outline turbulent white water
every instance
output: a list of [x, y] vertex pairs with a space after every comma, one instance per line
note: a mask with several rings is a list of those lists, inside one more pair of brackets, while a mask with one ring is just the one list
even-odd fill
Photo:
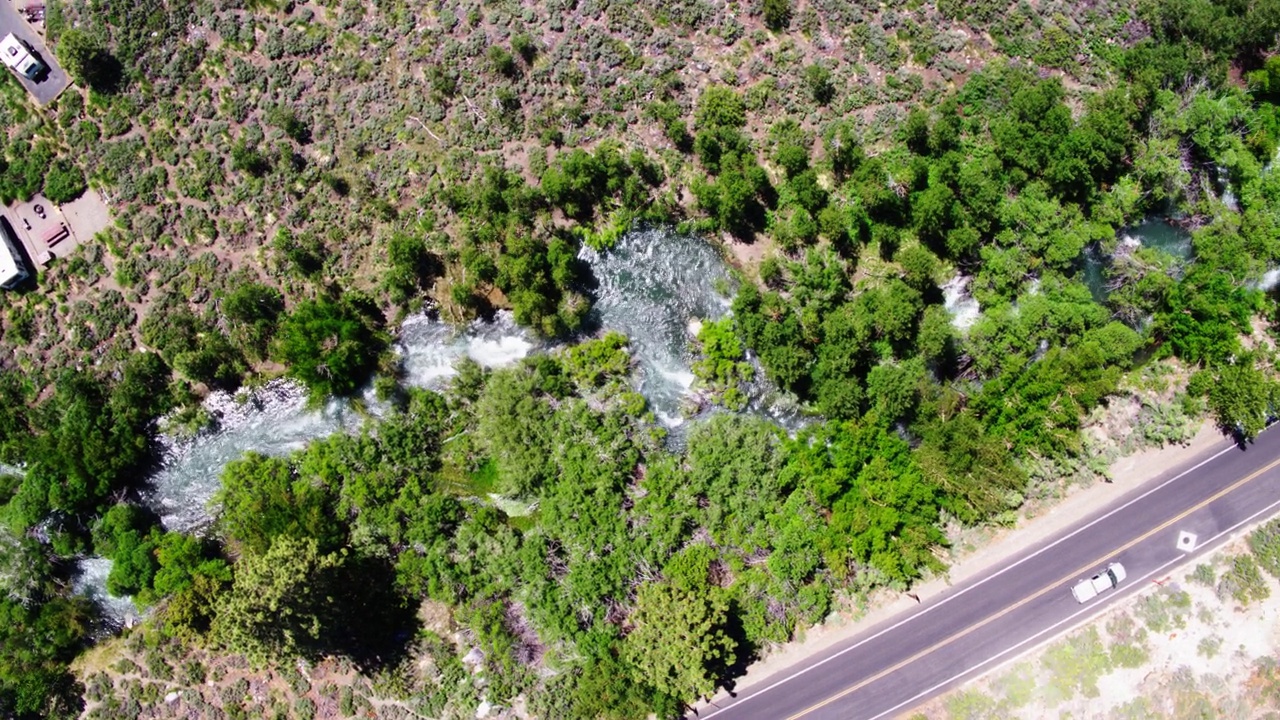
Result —
[[321, 408], [308, 407], [305, 391], [294, 382], [277, 380], [257, 389], [234, 396], [228, 393], [213, 393], [204, 405], [216, 419], [215, 427], [189, 439], [179, 439], [163, 435], [159, 438], [165, 449], [160, 470], [149, 480], [152, 489], [147, 502], [161, 517], [167, 529], [187, 531], [204, 526], [209, 520], [208, 503], [218, 488], [220, 474], [225, 464], [249, 451], [272, 455], [281, 455], [303, 447], [312, 439], [358, 427], [362, 417], [345, 403], [333, 399]]
[[440, 321], [421, 315], [408, 318], [402, 325], [396, 350], [401, 355], [406, 384], [418, 387], [436, 387], [456, 373], [455, 363], [465, 356], [486, 367], [498, 367], [513, 363], [525, 357], [540, 345], [532, 334], [516, 325], [509, 312], [498, 313], [493, 322], [475, 321], [460, 331]]
[[953, 326], [961, 330], [969, 328], [980, 317], [981, 309], [977, 300], [973, 298], [969, 291], [970, 277], [958, 273], [942, 287], [945, 308], [951, 313]]
[[[610, 254], [582, 253], [599, 282], [593, 319], [601, 328], [621, 331], [629, 336], [638, 364], [639, 390], [648, 397], [658, 417], [671, 426], [682, 423], [681, 402], [692, 386], [690, 329], [698, 321], [723, 317], [730, 301], [716, 290], [729, 282], [727, 269], [713, 247], [701, 240], [662, 230], [647, 230], [627, 234]], [[150, 479], [149, 505], [160, 515], [167, 528], [188, 531], [204, 527], [210, 520], [209, 502], [218, 489], [222, 467], [247, 451], [279, 456], [301, 448], [314, 439], [358, 428], [366, 415], [378, 415], [384, 410], [369, 391], [357, 407], [335, 399], [318, 408], [308, 405], [304, 389], [285, 379], [236, 395], [214, 392], [204, 406], [216, 419], [214, 427], [191, 438], [160, 437], [164, 450], [160, 468]], [[543, 348], [533, 335], [516, 325], [508, 313], [500, 313], [493, 322], [475, 322], [460, 330], [425, 316], [410, 317], [402, 325], [395, 348], [401, 357], [406, 384], [419, 387], [439, 387], [454, 374], [457, 360], [466, 356], [487, 367], [505, 366]]]
[[[239, 394], [211, 393], [204, 406], [217, 419], [213, 428], [186, 440], [162, 435], [159, 440], [165, 449], [160, 470], [150, 479], [153, 490], [147, 499], [169, 529], [189, 531], [206, 525], [210, 519], [208, 504], [218, 488], [222, 467], [248, 451], [271, 455], [283, 455], [302, 448], [313, 439], [358, 428], [366, 415], [379, 416], [386, 408], [367, 390], [358, 406], [334, 399], [317, 408], [308, 404], [304, 388], [287, 380], [277, 380], [257, 389]], [[407, 385], [422, 387], [438, 387], [454, 373], [454, 363], [465, 355], [490, 368], [517, 361], [536, 347], [535, 342], [509, 318], [509, 314], [501, 313], [493, 323], [474, 323], [460, 331], [421, 315], [405, 320], [395, 349], [401, 356]]]
[[131, 599], [111, 596], [105, 590], [107, 577], [112, 565], [110, 560], [99, 557], [89, 557], [81, 560], [72, 585], [73, 591], [94, 601], [102, 611], [102, 617], [111, 625], [122, 627], [130, 625], [137, 621], [141, 616]]
[[719, 291], [730, 286], [730, 278], [724, 262], [713, 246], [699, 238], [680, 235], [665, 229], [647, 229], [626, 234], [610, 252], [601, 254], [585, 247], [580, 256], [590, 265], [599, 284], [592, 315], [602, 328], [626, 333], [638, 362], [639, 391], [646, 396], [657, 417], [671, 428], [682, 423], [682, 406], [693, 383], [691, 333], [705, 319], [717, 320], [727, 313], [731, 300]]
[[[693, 379], [691, 342], [703, 320], [722, 318], [731, 302], [723, 293], [732, 285], [725, 263], [708, 242], [659, 228], [630, 232], [607, 254], [585, 249], [580, 257], [590, 265], [598, 284], [590, 320], [602, 330], [615, 330], [628, 335], [637, 365], [638, 390], [647, 397], [658, 419], [672, 429], [684, 424]], [[279, 456], [301, 448], [315, 438], [357, 430], [367, 415], [378, 416], [385, 410], [369, 390], [356, 405], [332, 399], [322, 407], [309, 406], [302, 387], [281, 379], [241, 394], [213, 393], [204, 406], [216, 420], [213, 427], [190, 438], [160, 437], [164, 449], [159, 470], [149, 479], [151, 490], [145, 499], [169, 529], [188, 531], [204, 529], [211, 520], [210, 500], [217, 491], [223, 466], [248, 451]], [[466, 356], [487, 367], [505, 366], [540, 350], [550, 349], [512, 321], [509, 313], [500, 313], [493, 322], [476, 322], [460, 330], [424, 316], [412, 316], [403, 323], [395, 349], [401, 356], [406, 385], [439, 388], [455, 373], [455, 362]], [[110, 561], [97, 558], [83, 561], [78, 588], [105, 600], [108, 614], [122, 621], [133, 608], [129, 600], [109, 599], [103, 589]], [[767, 383], [752, 383], [751, 410], [793, 426], [795, 410], [777, 402]]]

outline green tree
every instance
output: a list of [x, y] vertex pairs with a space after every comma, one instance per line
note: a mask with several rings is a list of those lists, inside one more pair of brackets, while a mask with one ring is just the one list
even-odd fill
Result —
[[322, 638], [335, 622], [351, 622], [355, 619], [336, 617], [338, 588], [334, 584], [346, 557], [340, 553], [323, 554], [314, 538], [298, 539], [287, 536], [275, 537], [265, 553], [249, 552], [235, 563], [233, 586], [217, 600], [210, 636], [218, 644], [234, 652], [242, 653], [256, 663], [286, 662], [297, 657], [313, 657], [322, 643]]
[[685, 461], [688, 467], [684, 491], [695, 497], [702, 510], [702, 523], [719, 543], [732, 546], [766, 547], [769, 530], [767, 515], [786, 496], [779, 472], [784, 461], [781, 432], [776, 425], [759, 418], [720, 414], [690, 431]]
[[623, 380], [629, 375], [633, 360], [628, 348], [629, 342], [627, 336], [614, 331], [609, 331], [602, 337], [577, 344], [570, 348], [564, 360], [565, 370], [578, 386], [588, 392], [601, 388], [616, 380]]
[[112, 566], [105, 585], [109, 593], [116, 596], [136, 595], [151, 588], [158, 565], [155, 555], [155, 547], [158, 533], [153, 533], [156, 524], [136, 506], [125, 504], [117, 504], [109, 509], [100, 519], [93, 529], [94, 551], [112, 560]]
[[495, 72], [506, 77], [513, 78], [518, 75], [519, 69], [514, 56], [506, 49], [498, 45], [492, 45], [487, 52], [490, 65]]
[[529, 699], [531, 710], [540, 717], [559, 718], [566, 720], [630, 720], [653, 713], [660, 717], [674, 717], [679, 715], [682, 705], [665, 697], [656, 697], [653, 688], [634, 679], [629, 666], [620, 659], [606, 653], [603, 657], [592, 659], [579, 669], [559, 674], [544, 685], [542, 692]]
[[287, 366], [289, 374], [307, 386], [313, 400], [320, 401], [331, 395], [350, 396], [358, 391], [376, 365], [388, 342], [378, 326], [379, 322], [347, 300], [321, 299], [301, 302], [281, 321], [273, 356]]
[[831, 422], [800, 434], [788, 447], [787, 464], [780, 481], [805, 489], [821, 507], [829, 508], [827, 524], [816, 543], [825, 564], [840, 579], [852, 573], [870, 569], [886, 580], [904, 582], [918, 577], [927, 568], [941, 568], [933, 551], [945, 539], [937, 527], [940, 489], [934, 479], [923, 474], [906, 442], [869, 412], [866, 422]]
[[137, 353], [128, 357], [115, 383], [88, 372], [67, 372], [57, 376], [54, 394], [37, 408], [31, 425], [38, 433], [28, 442], [28, 469], [13, 505], [19, 509], [13, 519], [25, 525], [37, 524], [50, 509], [74, 514], [89, 513], [104, 502], [111, 493], [128, 488], [135, 480], [138, 470], [151, 457], [151, 422], [171, 407], [172, 398], [168, 391], [169, 371], [156, 353]]
[[851, 123], [841, 122], [834, 125], [825, 138], [825, 145], [826, 155], [837, 178], [843, 180], [850, 176], [861, 164], [864, 159], [865, 155], [856, 133], [856, 129]]
[[698, 335], [698, 341], [701, 345], [703, 357], [693, 364], [693, 371], [696, 379], [711, 391], [714, 399], [730, 409], [740, 410], [745, 408], [748, 399], [740, 386], [751, 379], [753, 372], [751, 365], [745, 362], [744, 350], [740, 340], [734, 331], [732, 318], [726, 318], [719, 321], [704, 323]]
[[212, 502], [219, 507], [218, 524], [227, 538], [253, 552], [263, 554], [278, 537], [287, 536], [312, 540], [325, 552], [344, 544], [345, 528], [334, 512], [335, 497], [333, 490], [310, 477], [301, 477], [288, 459], [268, 457], [257, 453], [246, 453], [243, 458], [228, 463], [222, 472], [221, 487]]
[[550, 464], [551, 443], [554, 432], [554, 415], [549, 402], [567, 391], [566, 384], [556, 371], [551, 371], [552, 364], [544, 364], [542, 373], [536, 364], [526, 363], [515, 368], [496, 372], [490, 377], [476, 406], [476, 414], [482, 446], [496, 462], [500, 481], [499, 493], [524, 496], [537, 491], [552, 471]]
[[718, 592], [688, 593], [666, 583], [647, 583], [638, 590], [635, 612], [629, 617], [633, 628], [625, 641], [625, 654], [631, 665], [634, 679], [678, 698], [689, 700], [711, 696], [727, 669], [736, 659], [736, 642], [727, 634], [728, 606]]
[[148, 604], [160, 599], [192, 591], [200, 579], [208, 579], [220, 584], [231, 581], [230, 568], [222, 558], [218, 556], [214, 544], [206, 540], [178, 532], [165, 532], [156, 543], [154, 552], [157, 566], [149, 593], [143, 593], [142, 600]]
[[698, 99], [695, 111], [695, 127], [699, 130], [708, 130], [720, 128], [734, 129], [744, 127], [746, 123], [746, 107], [740, 95], [730, 87], [719, 85], [713, 85], [704, 90]]
[[805, 67], [804, 72], [805, 84], [813, 100], [820, 105], [827, 105], [834, 98], [835, 90], [832, 80], [830, 70], [821, 64], [814, 64]]
[[920, 108], [915, 108], [909, 114], [900, 131], [903, 142], [911, 152], [920, 155], [927, 155], [930, 150], [929, 120], [927, 111]]
[[89, 88], [101, 92], [111, 92], [116, 90], [122, 78], [122, 74], [119, 62], [109, 53], [105, 47], [83, 30], [76, 28], [70, 28], [61, 33], [55, 46], [55, 54], [59, 62], [72, 78]]
[[277, 289], [254, 281], [246, 281], [234, 285], [222, 300], [222, 310], [227, 319], [232, 340], [246, 356], [257, 359], [264, 359], [277, 327], [278, 320], [284, 309], [283, 297]]
[[65, 204], [81, 196], [87, 187], [83, 171], [69, 160], [65, 158], [58, 158], [48, 168], [44, 178], [43, 193], [51, 201], [57, 204]]
[[922, 245], [916, 244], [905, 246], [898, 250], [894, 259], [901, 265], [903, 278], [907, 284], [913, 288], [922, 292], [926, 292], [938, 286], [935, 279], [938, 273], [939, 265], [937, 255]]
[[88, 641], [93, 617], [90, 601], [82, 597], [67, 598], [55, 596], [27, 606], [7, 598], [0, 599], [0, 715], [19, 719], [77, 717], [83, 708], [82, 689], [68, 670], [68, 664]]
[[1280, 399], [1280, 386], [1255, 365], [1255, 358], [1251, 355], [1244, 355], [1216, 368], [1216, 381], [1211, 384], [1209, 390], [1209, 405], [1220, 428], [1227, 432], [1236, 433], [1249, 441], [1266, 427], [1267, 420], [1273, 413]]
[[403, 233], [394, 233], [387, 242], [387, 257], [388, 267], [382, 281], [392, 302], [398, 304], [405, 304], [425, 291], [442, 271], [439, 259], [427, 249], [426, 243], [419, 236]]
[[925, 369], [919, 359], [898, 365], [887, 363], [882, 363], [871, 369], [866, 378], [868, 401], [873, 404], [880, 419], [890, 422], [908, 416], [914, 411], [920, 388], [925, 379]]
[[763, 16], [765, 24], [769, 29], [778, 32], [786, 30], [791, 21], [792, 11], [790, 0], [764, 0], [763, 11]]
[[1168, 291], [1164, 308], [1156, 315], [1155, 325], [1158, 336], [1165, 340], [1169, 351], [1183, 359], [1193, 363], [1222, 361], [1239, 349], [1239, 334], [1248, 330], [1248, 322], [1257, 306], [1258, 294], [1246, 288], [1236, 286], [1226, 274], [1198, 265], [1190, 273]]

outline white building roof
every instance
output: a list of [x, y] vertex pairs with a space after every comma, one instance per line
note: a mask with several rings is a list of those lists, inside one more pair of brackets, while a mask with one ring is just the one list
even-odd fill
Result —
[[0, 228], [0, 287], [6, 287], [26, 277], [27, 273], [20, 259], [9, 233]]

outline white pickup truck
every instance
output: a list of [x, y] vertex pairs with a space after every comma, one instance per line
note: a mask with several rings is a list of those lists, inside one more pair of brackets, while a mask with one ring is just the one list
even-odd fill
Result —
[[1114, 588], [1126, 578], [1126, 571], [1120, 563], [1111, 563], [1106, 569], [1091, 578], [1082, 580], [1073, 587], [1072, 594], [1079, 603], [1084, 603], [1096, 597], [1104, 591]]

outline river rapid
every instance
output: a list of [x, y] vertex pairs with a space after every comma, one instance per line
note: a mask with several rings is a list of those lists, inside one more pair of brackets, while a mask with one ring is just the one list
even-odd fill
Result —
[[[634, 359], [636, 389], [647, 398], [656, 418], [670, 429], [674, 444], [679, 445], [690, 421], [708, 413], [694, 391], [692, 340], [701, 322], [726, 316], [736, 284], [719, 252], [706, 241], [659, 227], [628, 232], [608, 253], [584, 248], [579, 257], [589, 264], [598, 284], [589, 321], [593, 330], [615, 330], [629, 336]], [[219, 488], [222, 467], [249, 451], [283, 456], [333, 432], [355, 432], [367, 419], [378, 417], [388, 409], [368, 389], [356, 403], [332, 399], [319, 408], [308, 404], [304, 389], [283, 378], [237, 394], [214, 392], [204, 403], [215, 422], [192, 437], [160, 436], [162, 455], [157, 471], [148, 479], [144, 500], [170, 530], [201, 532], [212, 521], [210, 502]], [[395, 349], [402, 362], [403, 380], [408, 386], [441, 389], [454, 374], [457, 361], [465, 356], [488, 368], [505, 367], [533, 353], [557, 348], [516, 325], [506, 312], [458, 329], [426, 315], [411, 316], [400, 325]], [[770, 387], [757, 363], [757, 379], [748, 386], [749, 410], [793, 429], [805, 421], [793, 401]], [[98, 557], [84, 560], [76, 587], [99, 600], [107, 615], [121, 623], [132, 614], [129, 601], [107, 596], [103, 588], [110, 563]], [[958, 276], [944, 287], [945, 302], [959, 327], [968, 327], [981, 311], [967, 292], [968, 278]], [[1146, 225], [1127, 231], [1146, 244]], [[1161, 225], [1157, 244], [1174, 244]]]
[[[645, 229], [627, 234], [606, 254], [584, 248], [581, 258], [590, 265], [598, 284], [590, 322], [598, 329], [619, 331], [629, 336], [635, 360], [637, 389], [646, 396], [656, 417], [670, 428], [682, 425], [691, 402], [692, 370], [691, 326], [703, 320], [721, 318], [728, 310], [732, 283], [727, 267], [715, 249], [703, 240], [662, 229]], [[164, 453], [159, 469], [150, 479], [146, 501], [170, 530], [199, 531], [211, 521], [209, 503], [218, 488], [221, 468], [247, 451], [279, 456], [303, 448], [309, 441], [338, 432], [355, 432], [368, 416], [376, 417], [387, 409], [368, 390], [357, 404], [333, 400], [318, 408], [307, 405], [304, 389], [287, 380], [276, 380], [262, 387], [237, 394], [213, 393], [204, 405], [217, 422], [192, 438], [160, 437]], [[459, 330], [425, 315], [410, 316], [400, 327], [395, 349], [401, 358], [404, 382], [409, 386], [439, 389], [447, 383], [459, 358], [468, 357], [489, 368], [507, 366], [534, 352], [554, 349], [514, 323], [508, 313], [501, 313], [491, 322], [477, 321]]]

